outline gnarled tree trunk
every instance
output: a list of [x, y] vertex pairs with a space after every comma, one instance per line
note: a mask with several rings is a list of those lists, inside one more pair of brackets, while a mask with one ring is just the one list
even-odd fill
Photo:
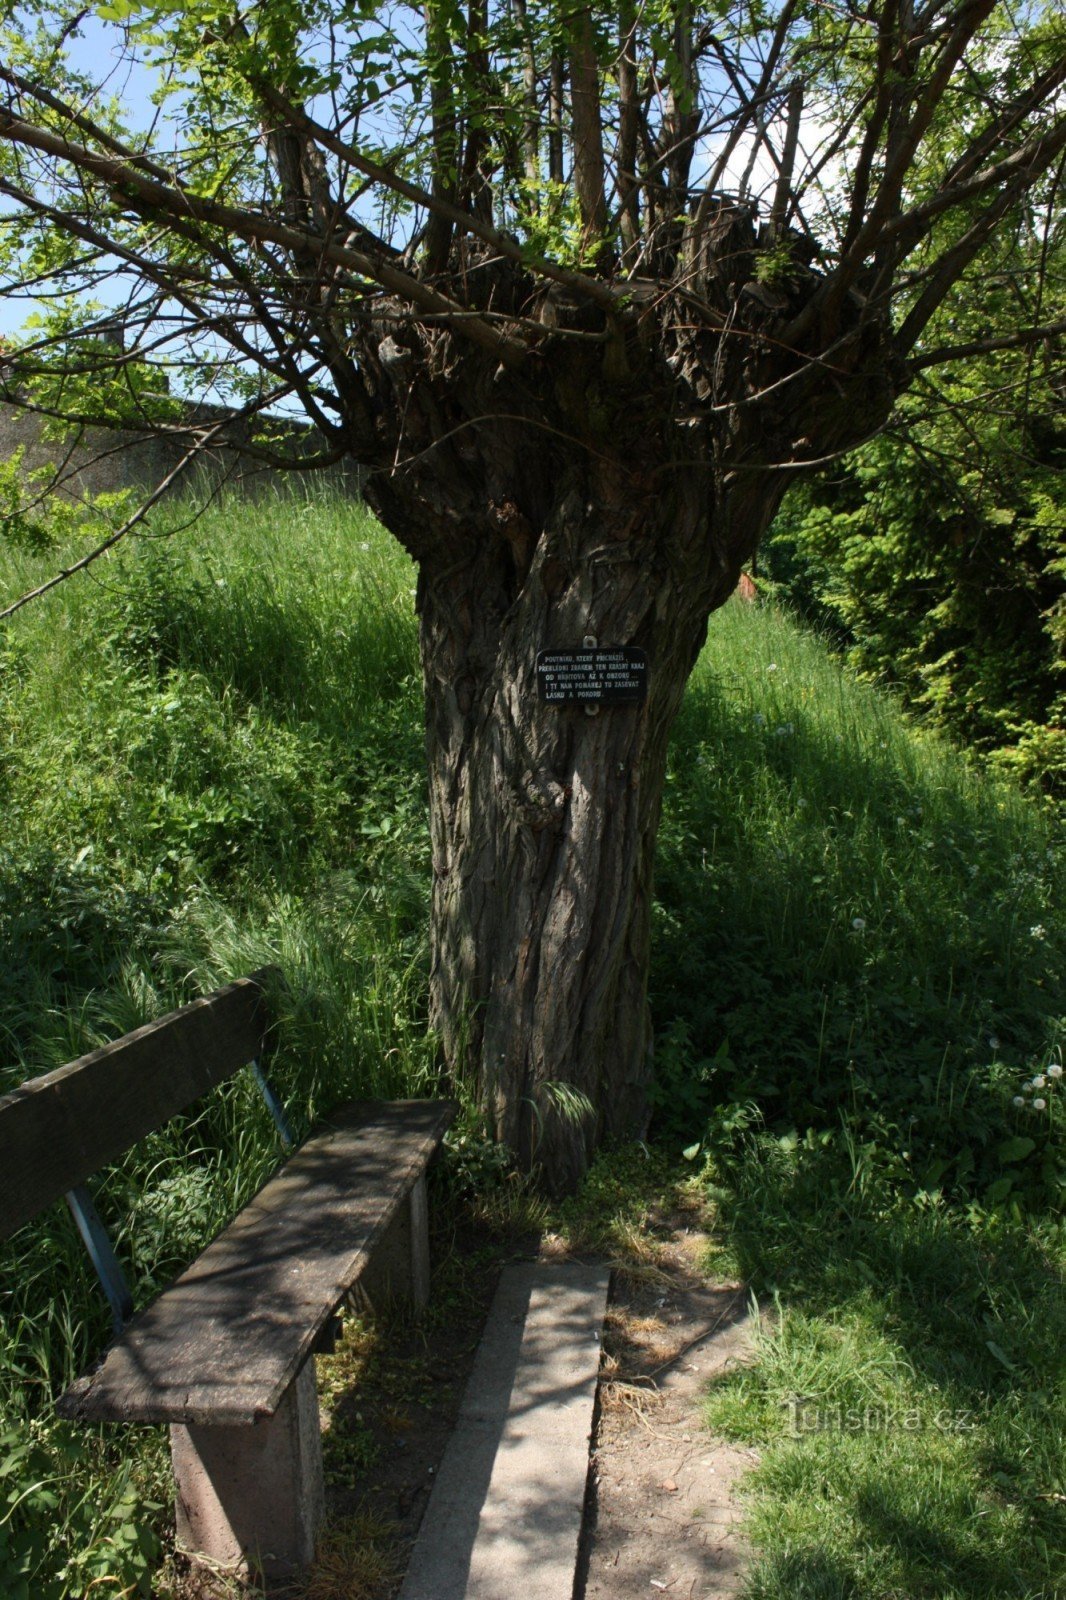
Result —
[[[696, 473], [677, 483], [627, 529], [611, 528], [577, 473], [561, 478], [519, 594], [488, 603], [494, 576], [479, 563], [438, 574], [424, 570], [421, 601], [434, 869], [432, 1015], [450, 1061], [465, 1061], [475, 1074], [496, 1135], [563, 1188], [577, 1179], [601, 1134], [643, 1131], [651, 1066], [647, 992], [653, 863], [669, 732], [713, 606], [728, 594], [735, 573], [705, 570], [707, 495]], [[538, 650], [578, 647], [583, 640], [643, 646], [649, 658], [648, 695], [643, 705], [599, 707], [547, 705], [538, 699], [535, 664]]]
[[[555, 329], [538, 367], [516, 378], [490, 358], [455, 347], [422, 331], [378, 331], [361, 359], [383, 432], [396, 427], [390, 465], [370, 476], [367, 497], [417, 560], [433, 854], [431, 1013], [451, 1069], [474, 1085], [494, 1133], [559, 1191], [574, 1186], [603, 1135], [644, 1130], [651, 1069], [651, 1033], [647, 1002], [653, 863], [670, 731], [712, 611], [728, 597], [788, 485], [787, 463], [800, 430], [829, 447], [858, 433], [889, 398], [884, 383], [810, 382], [810, 372], [759, 336], [760, 303], [750, 303], [752, 331], [727, 341], [705, 331], [693, 338], [683, 304], [646, 339], [639, 317], [623, 334], [549, 296], [538, 310]], [[646, 701], [586, 711], [539, 700], [535, 664], [539, 651], [578, 647], [642, 646], [649, 659]], [[791, 374], [792, 392], [745, 408], [743, 399]], [[497, 279], [485, 298], [510, 309]]]

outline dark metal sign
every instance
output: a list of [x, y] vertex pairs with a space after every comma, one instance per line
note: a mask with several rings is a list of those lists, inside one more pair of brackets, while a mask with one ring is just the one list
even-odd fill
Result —
[[641, 648], [629, 646], [611, 648], [585, 647], [569, 650], [546, 650], [538, 653], [536, 665], [539, 695], [543, 701], [553, 704], [579, 703], [589, 705], [635, 704], [644, 701], [647, 691], [647, 656]]

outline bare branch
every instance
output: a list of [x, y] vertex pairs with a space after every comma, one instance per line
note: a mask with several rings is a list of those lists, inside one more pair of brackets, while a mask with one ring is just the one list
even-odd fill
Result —
[[617, 69], [619, 98], [618, 125], [615, 158], [623, 260], [630, 258], [637, 245], [640, 231], [640, 186], [636, 174], [640, 113], [636, 43], [637, 11], [635, 0], [620, 0], [619, 19], [619, 52]]
[[788, 92], [786, 133], [775, 194], [770, 216], [771, 237], [778, 237], [786, 224], [792, 195], [792, 183], [804, 97], [804, 85], [798, 78], [791, 86]]
[[[147, 177], [123, 160], [99, 154], [14, 116], [7, 108], [0, 108], [0, 137], [67, 162], [101, 179], [115, 194], [142, 215], [213, 225], [251, 242], [272, 241], [300, 256], [315, 251], [322, 260], [346, 267], [427, 310], [459, 312], [465, 308], [386, 261], [378, 260], [337, 240], [318, 236], [308, 229], [280, 223], [256, 213], [199, 196]], [[506, 365], [520, 365], [526, 357], [527, 347], [471, 317], [456, 324], [468, 339], [495, 353]]]
[[784, 48], [799, 0], [786, 0], [776, 26], [759, 79], [749, 92], [745, 91], [735, 63], [715, 33], [708, 34], [708, 39], [731, 83], [738, 100], [738, 107], [731, 131], [719, 156], [706, 181], [704, 193], [695, 217], [696, 231], [706, 224], [714, 207], [716, 195], [733, 154], [747, 127], [765, 103], [772, 86], [779, 59]]
[[1007, 334], [962, 344], [943, 346], [910, 358], [907, 364], [909, 370], [916, 373], [930, 367], [997, 351], [1028, 347], [1066, 335], [1066, 318], [1041, 326], [1019, 329]]
[[571, 21], [570, 69], [574, 156], [573, 180], [580, 214], [587, 238], [597, 240], [605, 234], [608, 222], [604, 176], [605, 171], [598, 69], [591, 13], [586, 9], [579, 9]]
[[564, 180], [563, 159], [563, 119], [564, 63], [561, 55], [555, 52], [551, 58], [549, 72], [549, 124], [548, 139], [549, 161], [549, 178], [553, 183], [562, 184]]

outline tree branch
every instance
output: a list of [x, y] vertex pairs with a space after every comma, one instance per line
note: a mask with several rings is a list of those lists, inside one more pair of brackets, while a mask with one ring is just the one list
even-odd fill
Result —
[[263, 93], [275, 107], [293, 120], [293, 124], [312, 135], [330, 153], [348, 161], [354, 169], [428, 212], [446, 219], [462, 231], [480, 238], [504, 256], [522, 264], [534, 273], [561, 283], [579, 295], [614, 309], [617, 299], [615, 292], [600, 279], [560, 267], [542, 256], [524, 250], [510, 237], [448, 200], [434, 196], [372, 159], [301, 110], [293, 106], [275, 88], [264, 86]]
[[571, 22], [570, 68], [573, 138], [573, 178], [579, 211], [587, 240], [601, 241], [606, 231], [608, 221], [604, 175], [605, 171], [598, 67], [591, 13], [584, 7], [575, 13]]
[[[233, 421], [234, 417], [228, 417], [206, 431], [165, 476], [133, 515], [105, 540], [75, 563], [23, 595], [0, 611], [0, 622], [5, 621], [25, 606], [49, 592], [65, 580], [86, 569], [119, 543], [123, 538], [142, 522], [150, 511], [186, 469]], [[268, 397], [242, 409], [236, 416], [249, 416], [282, 398], [287, 391], [275, 391]]]
[[936, 365], [1002, 350], [1031, 346], [1066, 334], [1066, 318], [1043, 326], [1019, 329], [1008, 334], [951, 346], [944, 346], [911, 358], [907, 362], [908, 370], [916, 373]]
[[[929, 283], [907, 316], [894, 341], [897, 350], [902, 356], [913, 347], [924, 328], [952, 287], [991, 235], [997, 223], [1026, 190], [1032, 180], [1031, 164], [1016, 171], [1012, 181], [1004, 184], [999, 193], [955, 244], [942, 255], [933, 267]], [[1056, 150], [1066, 147], [1066, 118], [1056, 134]]]
[[619, 52], [617, 68], [619, 103], [615, 159], [623, 262], [627, 260], [636, 247], [640, 231], [640, 187], [636, 173], [640, 115], [636, 50], [637, 11], [635, 0], [619, 0]]
[[[467, 309], [388, 262], [378, 260], [334, 239], [320, 237], [308, 229], [278, 223], [258, 214], [191, 193], [148, 177], [123, 160], [99, 154], [16, 117], [7, 108], [0, 108], [0, 137], [71, 163], [74, 167], [98, 177], [119, 198], [140, 214], [165, 216], [217, 227], [252, 242], [271, 241], [301, 257], [315, 251], [321, 259], [346, 267], [419, 306], [431, 311], [460, 312]], [[521, 366], [529, 352], [527, 346], [475, 318], [460, 318], [455, 325], [470, 340], [493, 352], [508, 366]]]
[[[883, 240], [902, 236], [904, 248], [899, 259], [904, 259], [929, 232], [932, 221], [944, 212], [982, 194], [1009, 179], [1020, 168], [1036, 171], [1048, 166], [1066, 145], [1066, 117], [1062, 117], [1050, 132], [1039, 134], [1001, 161], [975, 174], [971, 179], [941, 188], [927, 201], [887, 223], [882, 235]], [[1059, 74], [1066, 82], [1066, 63]]]

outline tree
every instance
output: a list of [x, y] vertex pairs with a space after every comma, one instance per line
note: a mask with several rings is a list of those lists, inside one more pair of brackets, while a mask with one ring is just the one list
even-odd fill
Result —
[[[52, 294], [52, 313], [20, 343], [8, 396], [73, 422], [127, 414], [148, 362], [223, 394], [250, 416], [291, 395], [322, 432], [321, 460], [353, 456], [367, 466], [366, 499], [417, 562], [433, 856], [431, 1015], [450, 1068], [472, 1082], [496, 1133], [560, 1189], [575, 1182], [600, 1136], [641, 1129], [652, 1063], [646, 992], [654, 848], [669, 731], [712, 611], [726, 600], [791, 482], [878, 432], [916, 374], [982, 346], [981, 337], [932, 348], [925, 330], [960, 280], [979, 298], [982, 250], [1034, 204], [1056, 204], [1066, 62], [1061, 18], [981, 0], [759, 0], [558, 5], [552, 0], [436, 0], [412, 7], [361, 1], [112, 0], [97, 10], [96, 52], [109, 31], [125, 59], [162, 80], [149, 126], [134, 126], [67, 48], [88, 14], [33, 0], [6, 10], [0, 174], [9, 274], [28, 292]], [[649, 664], [645, 702], [590, 714], [537, 699], [536, 654], [589, 640], [644, 648]], [[1047, 304], [1008, 344], [1056, 339], [1065, 326]], [[85, 330], [113, 317], [120, 284], [123, 346], [86, 342]], [[106, 306], [85, 312], [85, 299], [101, 281], [111, 286]]]
[[[995, 348], [939, 373], [925, 372], [900, 401], [884, 433], [787, 500], [770, 533], [765, 568], [783, 593], [846, 644], [854, 666], [894, 685], [909, 706], [1022, 781], [1060, 803], [1066, 795], [1066, 518], [1060, 487], [1066, 456], [1066, 370], [1052, 340], [1041, 346]], [[984, 292], [979, 304], [952, 292], [935, 319], [944, 338], [979, 338], [1037, 321], [1042, 298], [1066, 290], [1066, 215], [1030, 206], [1020, 228], [1004, 231], [984, 257]]]

